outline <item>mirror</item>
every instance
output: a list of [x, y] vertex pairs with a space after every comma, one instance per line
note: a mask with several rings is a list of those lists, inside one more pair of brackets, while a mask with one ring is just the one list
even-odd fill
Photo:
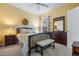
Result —
[[53, 19], [53, 31], [65, 31], [65, 28], [64, 30], [65, 26], [65, 22], [64, 19], [65, 21], [65, 16], [60, 16], [62, 17], [57, 17]]

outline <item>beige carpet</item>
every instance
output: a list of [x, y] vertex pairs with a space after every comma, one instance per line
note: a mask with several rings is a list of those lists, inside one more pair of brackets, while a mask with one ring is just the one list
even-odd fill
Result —
[[[56, 48], [54, 50], [53, 47], [50, 47], [45, 50], [44, 51], [44, 56], [71, 56], [72, 54], [72, 53], [71, 49], [70, 49], [65, 46], [60, 44], [56, 44]], [[0, 48], [0, 56], [19, 56], [20, 55], [21, 47], [18, 45], [13, 45], [9, 46]], [[40, 54], [39, 53], [35, 53], [35, 51], [32, 51], [31, 57], [32, 56], [40, 56]]]
[[[56, 46], [54, 50], [52, 46], [48, 48], [45, 50], [44, 51], [44, 56], [72, 56], [72, 52], [71, 49], [70, 49], [65, 46], [60, 44], [56, 44]], [[35, 56], [40, 56], [40, 54], [38, 53], [32, 52], [32, 54], [30, 55]]]
[[20, 55], [21, 47], [18, 45], [9, 45], [11, 46], [1, 47], [0, 50], [0, 56], [19, 56]]

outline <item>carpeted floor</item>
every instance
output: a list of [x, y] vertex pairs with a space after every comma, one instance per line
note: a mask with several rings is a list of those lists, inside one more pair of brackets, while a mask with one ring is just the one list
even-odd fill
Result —
[[[60, 44], [56, 44], [56, 48], [54, 50], [52, 46], [48, 48], [45, 50], [44, 51], [44, 56], [71, 56], [72, 54], [72, 53], [71, 49], [70, 49], [65, 46]], [[19, 56], [20, 55], [21, 47], [18, 45], [13, 45], [9, 46], [0, 48], [0, 56]], [[35, 51], [32, 51], [31, 57], [32, 56], [40, 56], [40, 54], [39, 53], [35, 53]]]
[[1, 47], [0, 50], [0, 56], [16, 56], [20, 55], [21, 47], [18, 45], [9, 45], [11, 46]]

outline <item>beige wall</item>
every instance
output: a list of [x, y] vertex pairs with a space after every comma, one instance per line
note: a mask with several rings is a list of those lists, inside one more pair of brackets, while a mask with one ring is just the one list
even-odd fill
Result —
[[67, 20], [66, 22], [67, 16], [67, 11], [72, 9], [78, 6], [79, 6], [79, 4], [75, 3], [77, 4], [74, 3], [72, 4], [68, 4], [64, 6], [50, 11], [42, 15], [41, 14], [41, 19], [40, 24], [44, 19], [45, 17], [50, 16], [50, 22], [51, 23], [50, 26], [51, 24], [50, 28], [52, 32], [53, 30], [53, 18], [61, 16], [65, 16], [65, 31], [67, 31]]
[[4, 42], [4, 36], [10, 34], [16, 34], [16, 30], [15, 27], [11, 28], [13, 29], [8, 29], [8, 25], [16, 25], [14, 26], [19, 25], [22, 25], [22, 21], [24, 18], [28, 19], [29, 24], [35, 26], [36, 31], [39, 32], [39, 27], [38, 29], [39, 23], [39, 17], [29, 12], [23, 11], [25, 10], [21, 10], [18, 8], [16, 8], [7, 4], [0, 4], [0, 44], [3, 44]]

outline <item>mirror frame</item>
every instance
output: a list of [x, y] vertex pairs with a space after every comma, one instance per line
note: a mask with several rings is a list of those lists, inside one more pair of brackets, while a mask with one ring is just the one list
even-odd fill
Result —
[[54, 29], [54, 25], [56, 24], [54, 24], [56, 21], [60, 21], [63, 20], [63, 30], [65, 33], [65, 16], [59, 16], [61, 17], [57, 17], [53, 19], [53, 33], [54, 31], [55, 33]]

